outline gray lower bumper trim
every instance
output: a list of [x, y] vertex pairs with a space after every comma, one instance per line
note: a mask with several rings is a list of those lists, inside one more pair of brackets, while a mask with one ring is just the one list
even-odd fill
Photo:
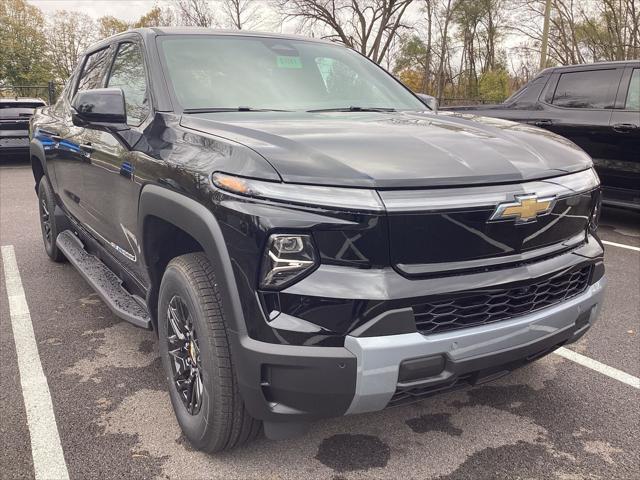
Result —
[[574, 328], [578, 315], [592, 308], [590, 322], [594, 321], [600, 309], [607, 278], [603, 278], [590, 287], [582, 294], [565, 302], [519, 318], [487, 325], [426, 336], [419, 333], [374, 337], [358, 337], [346, 336], [345, 347], [357, 357], [357, 369], [356, 392], [347, 414], [360, 413], [379, 410], [385, 408], [396, 390], [399, 366], [402, 360], [431, 355], [444, 354], [453, 362], [467, 361], [475, 357], [481, 357], [540, 342], [565, 330]]

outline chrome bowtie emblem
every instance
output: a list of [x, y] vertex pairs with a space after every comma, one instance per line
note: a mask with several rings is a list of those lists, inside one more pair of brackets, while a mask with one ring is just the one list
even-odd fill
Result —
[[548, 214], [552, 209], [556, 200], [555, 196], [539, 198], [534, 194], [529, 194], [525, 195], [516, 195], [514, 202], [503, 203], [498, 205], [496, 209], [488, 221], [498, 221], [502, 220], [515, 219], [516, 223], [524, 223], [534, 221], [540, 216]]

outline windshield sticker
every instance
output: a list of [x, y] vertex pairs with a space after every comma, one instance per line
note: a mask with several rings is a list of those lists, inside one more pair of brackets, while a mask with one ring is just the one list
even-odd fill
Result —
[[298, 69], [302, 69], [302, 63], [300, 57], [294, 56], [277, 56], [277, 64], [278, 68]]

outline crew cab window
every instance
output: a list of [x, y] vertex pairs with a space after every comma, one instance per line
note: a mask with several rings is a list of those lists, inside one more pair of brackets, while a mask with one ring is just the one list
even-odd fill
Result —
[[109, 49], [105, 48], [89, 55], [86, 60], [78, 83], [78, 90], [86, 90], [90, 89], [101, 88], [103, 85], [105, 70], [109, 56]]
[[640, 69], [634, 69], [632, 75], [628, 90], [627, 95], [625, 106], [625, 110], [640, 110]]
[[583, 108], [602, 109], [613, 108], [616, 93], [621, 74], [620, 70], [614, 69], [607, 69], [565, 73], [560, 76], [552, 101], [553, 105], [569, 108]]
[[512, 104], [516, 106], [520, 106], [527, 108], [532, 104], [533, 104], [537, 101], [541, 91], [548, 79], [548, 75], [543, 75], [535, 78], [517, 91], [504, 101], [505, 104]]
[[120, 44], [110, 74], [107, 85], [109, 87], [121, 88], [124, 93], [127, 115], [127, 122], [129, 125], [136, 126], [140, 125], [149, 113], [149, 108], [147, 90], [146, 78], [142, 55], [137, 44], [129, 42]]

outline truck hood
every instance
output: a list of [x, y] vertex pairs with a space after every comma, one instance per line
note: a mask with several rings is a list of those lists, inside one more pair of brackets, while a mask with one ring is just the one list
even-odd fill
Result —
[[261, 156], [273, 166], [284, 182], [377, 188], [401, 188], [517, 182], [550, 177], [586, 169], [592, 165], [591, 158], [573, 143], [546, 130], [499, 119], [443, 112], [437, 114], [414, 112], [371, 113], [362, 112], [309, 113], [303, 112], [218, 112], [183, 115], [180, 122], [184, 127], [244, 144]]

